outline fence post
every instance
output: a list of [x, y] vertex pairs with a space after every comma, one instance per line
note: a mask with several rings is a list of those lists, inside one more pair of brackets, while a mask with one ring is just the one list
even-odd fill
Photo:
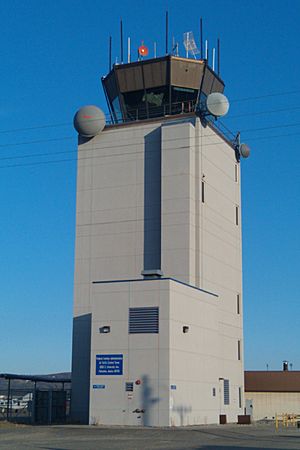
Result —
[[50, 391], [49, 389], [48, 396], [48, 424], [51, 425], [52, 423], [52, 399], [53, 401], [52, 395], [52, 391], [53, 393], [52, 388]]
[[9, 413], [10, 397], [10, 390], [11, 384], [11, 380], [9, 377], [8, 381], [8, 385], [7, 398], [7, 408], [6, 413], [7, 421], [9, 421]]
[[38, 382], [34, 381], [34, 389], [32, 397], [32, 414], [31, 418], [32, 424], [35, 424], [36, 420], [36, 401], [37, 389], [36, 385], [37, 383]]

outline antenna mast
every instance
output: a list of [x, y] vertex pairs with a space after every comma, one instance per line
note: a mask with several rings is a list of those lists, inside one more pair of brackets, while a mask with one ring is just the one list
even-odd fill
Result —
[[112, 64], [112, 36], [110, 36], [109, 39], [109, 71], [111, 70]]
[[217, 73], [219, 77], [220, 74], [220, 40], [218, 37], [217, 42]]
[[203, 22], [201, 17], [200, 19], [200, 55], [202, 61], [203, 58]]
[[168, 54], [168, 30], [169, 26], [168, 21], [168, 11], [166, 11], [166, 54]]
[[123, 63], [123, 27], [122, 18], [120, 21], [120, 46], [121, 54], [120, 61], [122, 65]]
[[130, 37], [128, 37], [128, 63], [130, 63], [131, 57], [131, 44]]

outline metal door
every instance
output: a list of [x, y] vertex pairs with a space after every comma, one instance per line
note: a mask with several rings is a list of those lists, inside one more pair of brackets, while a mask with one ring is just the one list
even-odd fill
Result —
[[253, 400], [251, 399], [246, 399], [245, 402], [245, 411], [246, 415], [248, 415], [252, 416], [253, 414]]

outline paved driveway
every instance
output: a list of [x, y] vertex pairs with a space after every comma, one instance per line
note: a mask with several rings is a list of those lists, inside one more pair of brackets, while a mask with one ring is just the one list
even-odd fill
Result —
[[274, 425], [260, 425], [240, 426], [236, 425], [214, 426], [201, 426], [195, 427], [166, 429], [152, 428], [89, 427], [85, 426], [16, 426], [3, 423], [0, 427], [0, 449], [15, 450], [33, 450], [37, 449], [50, 450], [152, 450], [160, 449], [169, 450], [237, 450], [243, 448], [250, 450], [279, 449], [285, 450], [292, 449], [300, 450], [300, 429], [290, 428], [275, 432]]

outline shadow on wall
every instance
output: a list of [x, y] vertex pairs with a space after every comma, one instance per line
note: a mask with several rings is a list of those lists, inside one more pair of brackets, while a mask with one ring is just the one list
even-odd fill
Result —
[[145, 145], [144, 164], [144, 270], [161, 269], [161, 129], [156, 129], [145, 136], [144, 145]]
[[142, 383], [141, 385], [142, 389], [141, 393], [142, 397], [141, 399], [142, 401], [143, 419], [143, 425], [145, 426], [149, 426], [153, 425], [153, 421], [151, 420], [152, 410], [155, 405], [160, 401], [160, 399], [156, 397], [157, 398], [153, 397], [153, 387], [152, 389], [149, 382], [149, 378], [146, 374], [142, 378]]
[[91, 340], [91, 314], [87, 314], [73, 318], [73, 322], [72, 365], [72, 385], [71, 408], [71, 419], [73, 423], [88, 424], [89, 422], [89, 400], [90, 378], [90, 362]]
[[189, 406], [181, 405], [177, 405], [179, 406], [174, 406], [172, 409], [172, 411], [178, 413], [180, 418], [180, 426], [188, 425], [188, 424], [185, 420], [185, 416], [192, 411], [192, 408]]

